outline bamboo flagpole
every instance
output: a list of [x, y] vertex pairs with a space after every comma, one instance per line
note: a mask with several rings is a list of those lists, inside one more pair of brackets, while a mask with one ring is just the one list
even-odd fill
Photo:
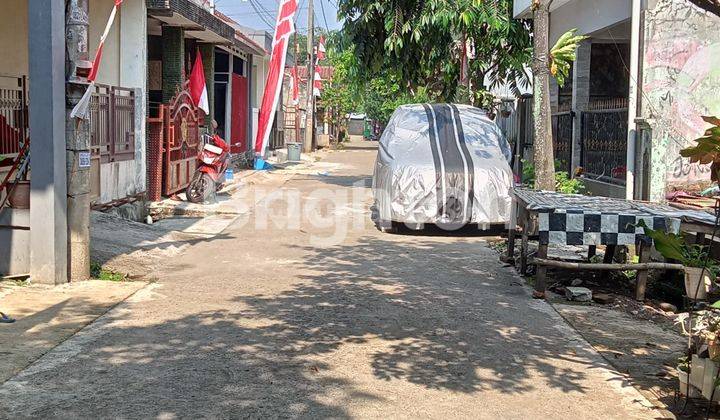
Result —
[[88, 80], [89, 84], [86, 91], [80, 100], [71, 112], [70, 117], [86, 120], [89, 119], [89, 108], [91, 96], [94, 91], [95, 80], [97, 76], [102, 58], [104, 43], [113, 25], [117, 13], [123, 1], [124, 0], [114, 0], [114, 5], [101, 38], [93, 61], [92, 68], [88, 76]]
[[285, 68], [287, 50], [291, 35], [295, 32], [294, 17], [298, 7], [296, 0], [285, 0], [280, 2], [274, 37], [273, 46], [265, 88], [258, 118], [258, 127], [254, 150], [256, 155], [255, 169], [266, 169], [264, 158], [268, 144], [272, 126], [278, 106]]

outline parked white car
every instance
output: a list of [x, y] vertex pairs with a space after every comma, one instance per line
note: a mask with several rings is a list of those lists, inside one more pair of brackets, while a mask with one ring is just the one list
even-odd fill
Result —
[[394, 224], [403, 223], [411, 228], [420, 229], [426, 224], [435, 224], [447, 229], [455, 229], [468, 224], [476, 224], [486, 229], [493, 225], [509, 223], [511, 204], [510, 191], [513, 185], [513, 174], [510, 166], [511, 148], [496, 125], [481, 109], [465, 105], [443, 104], [402, 105], [393, 114], [380, 140], [373, 180], [374, 207], [373, 218], [382, 231], [392, 230]]

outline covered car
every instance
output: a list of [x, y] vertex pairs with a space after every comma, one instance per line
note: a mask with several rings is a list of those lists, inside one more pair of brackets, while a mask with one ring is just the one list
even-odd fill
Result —
[[510, 218], [511, 200], [510, 191], [513, 185], [513, 175], [510, 165], [511, 149], [498, 127], [481, 109], [465, 105], [443, 104], [419, 104], [401, 106], [393, 114], [380, 140], [373, 180], [374, 209], [373, 217], [381, 230], [390, 229], [394, 221], [421, 228], [424, 224], [436, 224], [442, 227], [459, 227], [468, 224], [477, 224], [486, 228], [494, 224], [507, 224]]

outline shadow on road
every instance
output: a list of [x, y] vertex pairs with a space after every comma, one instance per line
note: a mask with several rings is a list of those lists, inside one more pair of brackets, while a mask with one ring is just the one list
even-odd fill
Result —
[[[371, 379], [408, 394], [409, 387], [465, 394], [486, 391], [513, 396], [533, 391], [543, 396], [551, 390], [595, 396], [597, 391], [588, 386], [589, 371], [608, 368], [562, 332], [546, 311], [539, 309], [510, 273], [499, 267], [496, 254], [463, 237], [452, 242], [418, 236], [410, 242], [393, 237], [362, 236], [353, 242], [321, 249], [308, 246], [284, 245], [293, 255], [303, 255], [286, 275], [296, 278], [285, 290], [250, 294], [226, 286], [227, 297], [215, 303], [203, 302], [203, 309], [192, 315], [172, 316], [177, 307], [192, 305], [193, 301], [168, 302], [166, 320], [159, 324], [122, 323], [128, 312], [113, 311], [95, 334], [92, 345], [63, 344], [58, 350], [71, 355], [47, 369], [31, 368], [0, 388], [0, 419], [7, 412], [16, 416], [191, 417], [351, 417], [350, 406], [387, 401], [387, 392], [365, 385]], [[187, 296], [223, 286], [223, 280], [211, 278], [203, 282], [185, 284]], [[237, 287], [261, 273], [237, 264]]]

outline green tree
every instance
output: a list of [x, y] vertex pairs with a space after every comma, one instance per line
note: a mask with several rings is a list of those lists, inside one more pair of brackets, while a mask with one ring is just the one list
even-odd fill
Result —
[[465, 61], [463, 52], [474, 51], [474, 59], [469, 60], [467, 80], [477, 90], [483, 90], [485, 81], [489, 79], [492, 85], [507, 83], [514, 88], [529, 84], [529, 78], [524, 65], [530, 61], [529, 21], [512, 19], [512, 0], [338, 0], [339, 16], [344, 19], [344, 34], [355, 47], [357, 73], [368, 81], [379, 76], [399, 81], [404, 92], [417, 92], [423, 86], [428, 94], [441, 100], [450, 101], [455, 98], [462, 78], [461, 67]]
[[396, 75], [390, 74], [385, 74], [375, 78], [367, 83], [363, 91], [362, 109], [370, 119], [376, 120], [385, 125], [397, 107], [405, 104], [430, 102], [432, 100], [423, 86], [415, 90], [411, 90], [404, 88]]
[[339, 51], [331, 48], [328, 52], [328, 64], [334, 68], [333, 76], [331, 80], [326, 82], [323, 90], [322, 101], [325, 106], [333, 110], [333, 123], [337, 124], [343, 116], [351, 112], [355, 112], [358, 108], [359, 97], [352, 88], [352, 83], [349, 78], [349, 70], [353, 59], [351, 50]]

